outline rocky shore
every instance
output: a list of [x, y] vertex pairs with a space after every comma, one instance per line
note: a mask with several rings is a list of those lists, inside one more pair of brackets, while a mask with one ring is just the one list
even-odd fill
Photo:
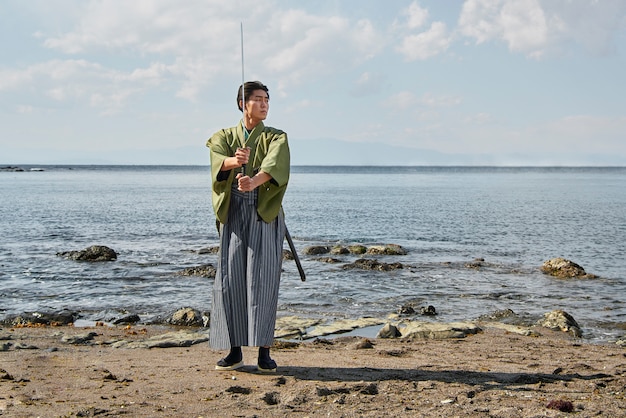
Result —
[[0, 415], [15, 417], [91, 417], [95, 416], [172, 417], [254, 416], [273, 417], [315, 417], [319, 416], [370, 417], [392, 416], [421, 417], [444, 416], [507, 417], [622, 416], [626, 406], [626, 350], [618, 345], [588, 345], [568, 332], [557, 331], [544, 327], [534, 327], [531, 333], [518, 332], [499, 323], [483, 323], [479, 326], [456, 323], [401, 338], [366, 338], [355, 336], [336, 336], [301, 341], [277, 339], [271, 353], [280, 366], [274, 375], [259, 374], [255, 369], [256, 349], [244, 348], [245, 368], [235, 372], [217, 372], [213, 365], [224, 353], [210, 350], [206, 343], [208, 334], [205, 328], [165, 326], [96, 326], [92, 327], [52, 326], [6, 327], [0, 330], [0, 342], [4, 351], [0, 353]]

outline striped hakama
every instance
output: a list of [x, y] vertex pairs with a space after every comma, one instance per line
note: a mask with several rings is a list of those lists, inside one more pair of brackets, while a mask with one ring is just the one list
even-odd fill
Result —
[[227, 224], [220, 224], [220, 250], [216, 276], [213, 291], [212, 310], [210, 320], [210, 346], [215, 349], [226, 349], [239, 346], [272, 346], [274, 336], [282, 260], [282, 250], [285, 233], [284, 215], [281, 210], [277, 218], [269, 224], [261, 220], [256, 211], [257, 190], [250, 192], [240, 192], [235, 181], [231, 193], [231, 200]]

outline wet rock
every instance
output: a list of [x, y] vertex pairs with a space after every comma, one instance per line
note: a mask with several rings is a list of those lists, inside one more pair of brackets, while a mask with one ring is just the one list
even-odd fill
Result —
[[219, 246], [212, 246], [214, 247], [209, 247], [203, 248], [197, 251], [197, 254], [218, 254], [219, 252]]
[[366, 253], [368, 248], [362, 245], [350, 245], [352, 246], [348, 246], [348, 249], [351, 254], [360, 255], [362, 255]]
[[404, 305], [399, 309], [398, 314], [401, 315], [407, 316], [410, 315], [414, 315], [416, 312], [414, 308], [412, 306]]
[[514, 311], [510, 309], [504, 309], [502, 310], [497, 310], [491, 313], [480, 316], [479, 319], [485, 321], [499, 321], [511, 318], [517, 317]]
[[140, 321], [140, 319], [139, 315], [135, 314], [130, 314], [123, 316], [113, 321], [113, 324], [117, 325], [121, 325], [134, 324]]
[[556, 310], [545, 314], [544, 313], [544, 318], [539, 321], [538, 325], [551, 329], [558, 330], [569, 333], [576, 337], [582, 337], [582, 331], [574, 318], [566, 312], [562, 310]]
[[0, 352], [10, 351], [8, 350], [12, 347], [12, 343], [8, 342], [3, 342], [5, 343], [0, 343]]
[[465, 264], [465, 268], [480, 269], [484, 264], [484, 258], [477, 258], [470, 262]]
[[394, 270], [403, 269], [403, 265], [400, 263], [386, 263], [371, 259], [358, 259], [353, 263], [347, 264], [343, 266], [343, 269], [358, 269], [378, 271], [389, 271]]
[[436, 316], [437, 314], [435, 307], [431, 305], [428, 305], [430, 306], [420, 308], [420, 314], [424, 316]]
[[338, 255], [349, 254], [350, 252], [348, 248], [341, 246], [334, 246], [330, 251], [331, 254], [334, 255]]
[[282, 254], [282, 259], [288, 261], [294, 260], [295, 258], [291, 250], [283, 249]]
[[99, 245], [94, 245], [80, 251], [72, 251], [60, 252], [55, 255], [59, 256], [64, 257], [71, 260], [80, 261], [98, 262], [105, 261], [113, 261], [117, 259], [118, 254], [112, 249], [108, 247]]
[[216, 274], [216, 268], [211, 264], [203, 264], [203, 265], [192, 267], [185, 268], [183, 271], [177, 273], [177, 275], [186, 276], [197, 276], [209, 278], [215, 278]]
[[562, 258], [554, 258], [544, 262], [541, 267], [541, 271], [546, 274], [559, 278], [597, 278], [598, 276], [586, 273], [583, 267], [569, 260]]
[[185, 307], [178, 310], [171, 315], [165, 322], [172, 325], [183, 326], [198, 326], [200, 327], [208, 325], [208, 317], [203, 316], [198, 310], [189, 307]]
[[405, 255], [408, 253], [400, 245], [394, 244], [388, 244], [384, 245], [377, 245], [371, 246], [367, 248], [367, 254], [376, 255]]
[[303, 254], [308, 255], [317, 255], [326, 254], [330, 252], [330, 247], [328, 246], [308, 246], [303, 249]]
[[41, 325], [54, 326], [58, 326], [69, 325], [75, 322], [75, 320], [79, 318], [79, 314], [77, 312], [69, 311], [62, 311], [57, 313], [35, 312], [29, 312], [9, 317], [2, 321], [2, 323], [8, 326], [22, 326], [24, 327]]
[[398, 338], [402, 336], [401, 332], [398, 329], [395, 325], [388, 323], [387, 323], [380, 329], [376, 337], [379, 338], [385, 339], [389, 339]]
[[322, 258], [317, 258], [316, 261], [322, 262], [330, 264], [334, 264], [341, 263], [341, 260], [335, 258], [329, 257], [320, 257]]

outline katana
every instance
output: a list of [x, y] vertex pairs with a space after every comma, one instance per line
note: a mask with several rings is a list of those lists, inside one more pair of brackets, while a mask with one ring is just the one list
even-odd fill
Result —
[[[241, 86], [242, 108], [243, 112], [242, 123], [242, 131], [243, 137], [241, 140], [242, 149], [246, 147], [245, 140], [245, 134], [246, 130], [245, 123], [245, 92], [244, 87], [245, 83], [244, 70], [244, 53], [243, 30], [243, 23], [242, 21], [240, 26], [241, 30], [241, 66], [242, 82]], [[290, 234], [285, 223], [285, 236], [297, 267], [302, 282], [307, 280], [296, 249]], [[242, 167], [242, 174], [245, 175], [245, 163]]]

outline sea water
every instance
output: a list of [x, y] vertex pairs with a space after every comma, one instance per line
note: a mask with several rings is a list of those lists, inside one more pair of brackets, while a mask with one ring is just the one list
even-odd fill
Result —
[[[294, 167], [284, 202], [287, 226], [299, 252], [310, 245], [400, 244], [408, 253], [400, 256], [334, 256], [336, 263], [321, 261], [319, 256], [300, 255], [308, 280], [301, 283], [294, 262], [284, 261], [278, 316], [289, 315], [335, 319], [368, 316], [385, 317], [405, 305], [435, 307], [439, 315], [420, 319], [445, 322], [476, 319], [508, 308], [532, 322], [550, 310], [563, 309], [575, 318], [589, 341], [611, 341], [624, 334], [626, 323], [626, 168], [384, 167]], [[212, 278], [179, 275], [184, 268], [217, 263], [217, 255], [198, 250], [218, 245], [208, 166], [46, 166], [40, 171], [0, 171], [0, 318], [25, 312], [73, 310], [88, 318], [104, 311], [137, 313], [145, 320], [185, 306], [210, 312]], [[556, 279], [540, 272], [541, 263], [556, 256], [573, 260], [598, 279]], [[83, 249], [91, 245], [107, 245], [119, 253], [117, 261], [96, 263], [75, 262], [56, 255], [60, 252]], [[383, 263], [400, 262], [404, 268], [386, 272], [342, 268], [360, 257], [376, 258]]]

